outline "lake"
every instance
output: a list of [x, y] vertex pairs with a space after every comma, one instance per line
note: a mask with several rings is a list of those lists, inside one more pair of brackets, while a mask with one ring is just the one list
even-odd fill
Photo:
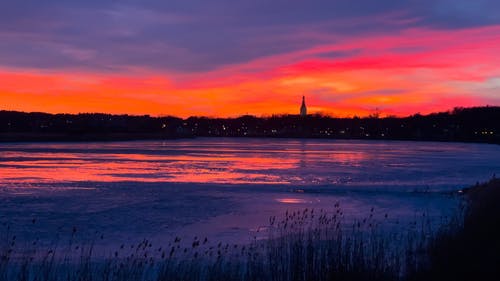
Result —
[[457, 190], [489, 179], [500, 172], [500, 145], [454, 143], [378, 141], [219, 138], [202, 138], [183, 140], [77, 143], [0, 143], [0, 222], [18, 236], [20, 243], [38, 239], [44, 243], [56, 243], [65, 237], [76, 236], [80, 239], [97, 241], [96, 245], [113, 247], [125, 242], [136, 241], [146, 238], [162, 244], [174, 237], [207, 237], [212, 241], [243, 243], [264, 237], [270, 216], [281, 216], [287, 211], [309, 208], [331, 210], [336, 203], [340, 204], [347, 221], [364, 218], [373, 207], [377, 217], [388, 216], [387, 221], [394, 225], [415, 220], [424, 214], [438, 220], [451, 216], [458, 209]]

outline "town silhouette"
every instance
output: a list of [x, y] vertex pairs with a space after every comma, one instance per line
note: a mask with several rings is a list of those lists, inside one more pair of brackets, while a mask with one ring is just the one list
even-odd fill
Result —
[[245, 115], [235, 118], [190, 117], [185, 119], [169, 116], [163, 117], [103, 114], [99, 113], [67, 114], [31, 113], [12, 111], [0, 111], [0, 141], [60, 141], [159, 139], [201, 137], [253, 137], [358, 139], [403, 140], [476, 142], [500, 143], [500, 107], [488, 106], [484, 107], [456, 108], [450, 111], [423, 115], [417, 114], [406, 117], [380, 117], [376, 114], [365, 117], [339, 118], [318, 114], [308, 114], [304, 99], [298, 115], [275, 115], [267, 117], [260, 117]]

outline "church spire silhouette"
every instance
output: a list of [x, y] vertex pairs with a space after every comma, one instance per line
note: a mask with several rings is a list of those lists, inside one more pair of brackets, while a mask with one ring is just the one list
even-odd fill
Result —
[[302, 100], [302, 104], [300, 110], [300, 115], [302, 116], [306, 116], [307, 114], [307, 108], [305, 102], [305, 96], [303, 96]]

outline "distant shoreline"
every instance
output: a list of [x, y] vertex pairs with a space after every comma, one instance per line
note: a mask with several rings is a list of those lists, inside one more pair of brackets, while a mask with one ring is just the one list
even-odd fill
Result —
[[426, 141], [451, 142], [484, 143], [500, 144], [500, 107], [487, 107], [456, 108], [452, 111], [423, 115], [417, 114], [406, 117], [384, 117], [374, 116], [346, 118], [333, 117], [316, 114], [304, 116], [296, 115], [277, 115], [266, 117], [246, 115], [235, 118], [223, 118], [191, 117], [184, 119], [171, 116], [161, 117], [104, 114], [100, 113], [66, 114], [31, 113], [11, 111], [0, 111], [0, 142], [97, 141], [158, 140], [204, 137], [236, 137], [318, 139], [375, 140]]
[[434, 142], [457, 143], [493, 144], [500, 145], [500, 141], [485, 141], [463, 140], [422, 139], [398, 138], [334, 138], [307, 136], [303, 137], [293, 136], [186, 136], [180, 137], [166, 136], [159, 134], [92, 134], [72, 135], [56, 133], [52, 134], [8, 133], [0, 133], [0, 143], [37, 143], [60, 142], [66, 143], [85, 142], [111, 142], [134, 141], [154, 141], [175, 140], [186, 139], [209, 138], [251, 139], [269, 139], [273, 140], [284, 139], [309, 140], [327, 140], [366, 141], [397, 141], [420, 142]]

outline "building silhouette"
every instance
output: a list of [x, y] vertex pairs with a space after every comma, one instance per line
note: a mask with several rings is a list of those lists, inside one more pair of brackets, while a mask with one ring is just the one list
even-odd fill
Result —
[[386, 116], [382, 118], [376, 115], [372, 115], [365, 117], [341, 118], [317, 114], [304, 116], [307, 112], [304, 97], [300, 114], [259, 117], [248, 115], [232, 118], [190, 117], [186, 119], [169, 116], [160, 117], [125, 115], [115, 115], [98, 113], [64, 114], [30, 113], [0, 110], [0, 142], [13, 141], [77, 141], [159, 139], [190, 137], [292, 137], [350, 139], [419, 140], [434, 141], [451, 141], [500, 143], [500, 110], [500, 106], [494, 106], [466, 108], [456, 108], [451, 111], [423, 115], [417, 114], [405, 117]]
[[305, 96], [303, 96], [302, 102], [300, 110], [300, 115], [302, 116], [306, 116], [307, 114], [307, 108], [305, 102]]

